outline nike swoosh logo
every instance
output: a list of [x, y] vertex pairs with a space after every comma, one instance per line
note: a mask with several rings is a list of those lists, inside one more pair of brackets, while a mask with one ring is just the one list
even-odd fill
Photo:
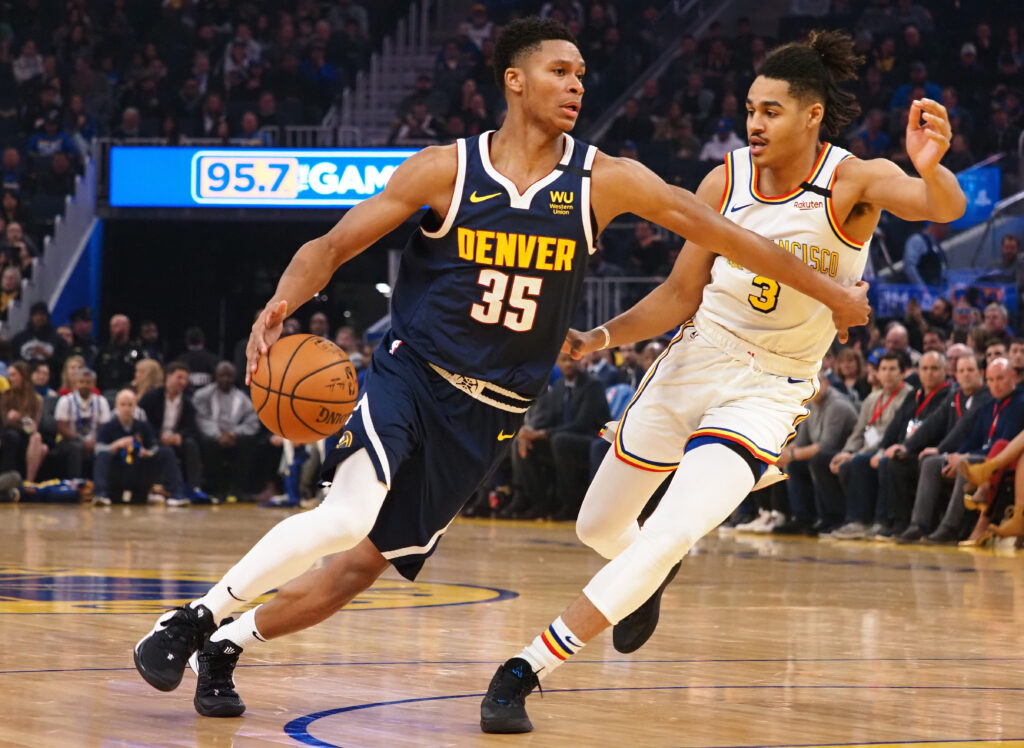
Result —
[[499, 442], [507, 440], [513, 438], [515, 435], [515, 431], [511, 434], [505, 434], [502, 429], [497, 438]]
[[736, 212], [752, 205], [752, 202], [751, 204], [747, 204], [740, 206], [733, 206], [730, 211], [731, 212]]
[[787, 378], [788, 383], [793, 384], [797, 384], [805, 382], [809, 380], [795, 379], [791, 377]]
[[477, 196], [475, 189], [471, 194], [469, 198], [471, 203], [477, 203], [482, 202], [495, 197], [499, 196], [502, 192], [498, 192], [482, 196]]

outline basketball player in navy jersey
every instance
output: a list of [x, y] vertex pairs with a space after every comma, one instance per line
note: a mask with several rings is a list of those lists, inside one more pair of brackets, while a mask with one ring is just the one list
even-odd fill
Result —
[[[822, 357], [835, 336], [831, 313], [820, 303], [722, 252], [722, 246], [695, 239], [686, 243], [668, 280], [627, 312], [588, 333], [570, 333], [565, 346], [574, 355], [655, 336], [678, 324], [682, 329], [651, 368], [615, 428], [614, 444], [594, 477], [577, 520], [579, 538], [610, 561], [591, 579], [577, 599], [518, 655], [499, 667], [481, 705], [481, 727], [484, 732], [515, 733], [533, 729], [524, 706], [527, 695], [547, 676], [611, 624], [615, 649], [630, 653], [643, 645], [656, 629], [662, 593], [693, 544], [728, 517], [753, 487], [781, 477], [767, 473], [807, 413], [805, 405], [816, 393], [815, 381]], [[954, 175], [939, 164], [952, 136], [947, 114], [939, 103], [925, 99], [912, 102], [905, 147], [920, 177], [912, 178], [887, 159], [863, 161], [821, 139], [821, 130], [836, 137], [859, 111], [855, 98], [839, 85], [854, 76], [858, 63], [850, 36], [837, 32], [815, 32], [806, 43], [788, 44], [770, 53], [747, 95], [748, 147], [735, 150], [699, 186], [696, 197], [731, 221], [776, 241], [780, 252], [849, 287], [863, 274], [869, 241], [883, 209], [909, 220], [953, 221], [964, 213], [966, 200]], [[676, 472], [656, 510], [640, 528], [636, 518], [667, 473]]]
[[[725, 246], [731, 259], [779, 278], [833, 308], [836, 325], [842, 328], [867, 321], [866, 287], [843, 288], [761, 238], [725, 220], [684, 191], [671, 188], [637, 162], [607, 157], [568, 135], [580, 112], [585, 64], [571, 35], [561, 24], [533, 18], [510, 23], [496, 43], [495, 68], [509, 104], [501, 130], [418, 152], [398, 168], [382, 193], [351, 209], [326, 235], [302, 245], [284, 272], [275, 294], [253, 326], [247, 352], [250, 377], [259, 358], [280, 335], [283, 319], [325, 286], [337, 268], [429, 205], [406, 247], [392, 300], [392, 329], [374, 355], [358, 405], [323, 468], [332, 486], [319, 508], [287, 518], [269, 531], [205, 596], [163, 616], [134, 649], [139, 673], [158, 690], [176, 689], [188, 658], [198, 651], [195, 708], [205, 716], [235, 716], [245, 710], [231, 679], [241, 649], [321, 621], [372, 584], [390, 563], [412, 580], [460, 509], [505, 454], [531, 402], [544, 389], [580, 298], [584, 271], [598, 233], [618, 214], [634, 213], [709, 246]], [[217, 627], [223, 617], [269, 590], [286, 585], [327, 554], [340, 554], [280, 592], [273, 600]]]

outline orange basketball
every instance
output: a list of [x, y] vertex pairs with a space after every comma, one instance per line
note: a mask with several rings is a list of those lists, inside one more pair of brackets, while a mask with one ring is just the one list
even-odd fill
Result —
[[267, 355], [260, 358], [257, 370], [252, 377], [250, 392], [253, 403], [260, 420], [273, 432], [295, 443], [314, 442], [336, 433], [345, 423], [356, 404], [358, 391], [356, 373], [345, 352], [333, 343], [321, 337], [308, 334], [297, 334], [281, 338], [270, 347]]

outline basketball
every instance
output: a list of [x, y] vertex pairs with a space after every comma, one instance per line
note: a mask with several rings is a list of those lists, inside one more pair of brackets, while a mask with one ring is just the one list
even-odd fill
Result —
[[257, 371], [252, 376], [250, 394], [257, 413], [263, 424], [274, 433], [298, 444], [318, 441], [338, 431], [347, 420], [356, 403], [358, 393], [356, 373], [345, 352], [331, 341], [311, 334], [297, 334], [281, 338], [270, 347], [267, 355], [260, 358]]

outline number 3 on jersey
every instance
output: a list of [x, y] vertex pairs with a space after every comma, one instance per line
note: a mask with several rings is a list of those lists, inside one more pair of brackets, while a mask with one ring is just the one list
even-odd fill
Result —
[[759, 275], [753, 278], [752, 284], [760, 290], [760, 294], [756, 295], [752, 294], [747, 297], [750, 304], [754, 309], [766, 314], [776, 310], [780, 288], [778, 281]]
[[484, 324], [498, 324], [502, 319], [502, 311], [507, 292], [509, 309], [504, 314], [503, 323], [507, 328], [516, 332], [524, 332], [533, 329], [538, 303], [532, 298], [540, 295], [544, 278], [525, 276], [512, 276], [511, 290], [509, 290], [509, 276], [493, 269], [482, 269], [477, 282], [486, 289], [481, 300], [484, 304], [476, 303], [472, 305], [470, 315], [473, 319]]

